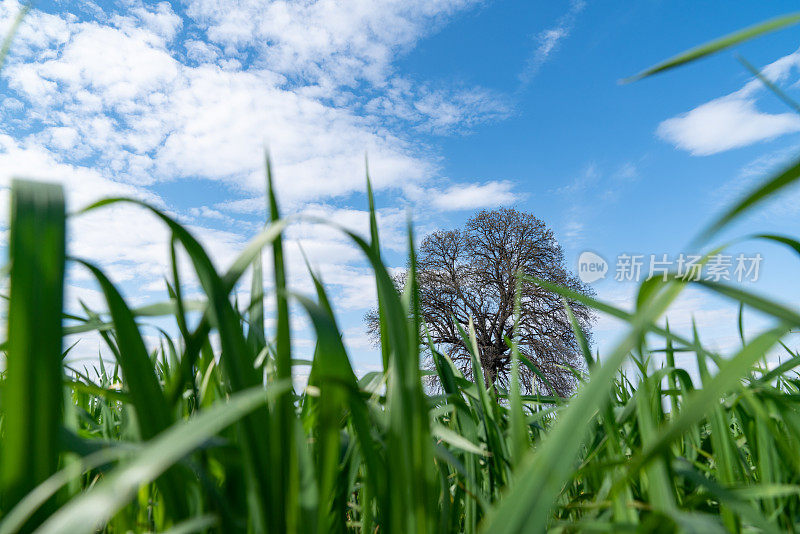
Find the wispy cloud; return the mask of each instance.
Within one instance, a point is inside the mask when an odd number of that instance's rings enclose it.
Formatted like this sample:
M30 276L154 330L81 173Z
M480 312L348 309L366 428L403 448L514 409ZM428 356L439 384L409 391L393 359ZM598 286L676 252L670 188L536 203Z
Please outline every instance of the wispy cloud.
M617 167L607 171L603 169L595 162L590 163L569 182L550 192L569 200L570 206L565 212L559 235L567 247L574 248L584 244L587 233L587 229L591 229L591 221L596 218L599 213L619 200L620 195L626 191L630 184L636 181L639 175L639 170L637 164L628 160Z
M571 182L562 186L555 190L556 194L571 196L583 192L597 184L601 177L601 176L596 163L592 162L585 167Z
M741 168L735 179L727 181L719 186L718 192L709 199L710 208L716 211L729 207L735 202L740 200L765 180L784 169L794 161L800 149L800 144L794 143L761 155L750 161ZM765 205L751 213L749 217L767 221L793 220L800 212L800 185L796 184L791 186L782 194L768 201Z
M750 145L800 131L800 116L794 113L769 113L758 109L758 99L766 91L761 81L754 78L737 91L705 103L683 114L663 121L657 128L657 135L680 149L688 151L693 155L704 156ZM786 80L794 70L800 68L800 49L764 67L761 73L775 84Z
M577 17L584 10L586 3L582 0L573 0L570 5L569 10L558 19L553 27L541 31L535 38L536 46L518 77L523 87L528 85L538 73L543 65L550 59L553 53L557 51L561 42L571 34Z

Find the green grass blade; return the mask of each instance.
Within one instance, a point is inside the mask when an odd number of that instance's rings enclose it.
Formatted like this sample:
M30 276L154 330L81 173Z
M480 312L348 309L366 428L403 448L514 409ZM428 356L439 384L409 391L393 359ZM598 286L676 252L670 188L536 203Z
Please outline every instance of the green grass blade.
M707 414L709 410L716 406L724 394L737 386L753 365L761 357L787 333L790 327L785 323L763 333L754 339L721 367L716 375L703 383L703 388L696 390L688 396L679 415L669 422L659 433L658 438L652 441L650 445L645 448L640 455L632 460L629 468L630 472L634 472L656 455L661 453L670 443Z
M645 70L634 76L625 79L622 83L630 83L699 59L731 47L764 34L796 24L800 21L800 13L785 15L763 22L735 32L677 55L665 61Z
M511 459L514 466L518 465L525 452L530 446L529 434L524 422L525 418L521 399L519 339L520 335L519 324L521 313L521 297L520 284L518 280L515 285L514 302L514 325L511 352L512 365L511 374L510 410L511 442ZM574 319L570 313L571 320Z
M97 281L106 299L114 326L114 331L117 342L117 359L122 369L130 397L137 414L136 418L142 438L148 440L167 429L173 422L172 413L154 372L153 366L133 315L117 290L100 269L88 262L81 260L75 260L91 272ZM182 518L188 515L188 505L185 499L186 483L177 471L169 471L158 483L164 495L168 511L174 518Z
M129 202L145 207L165 223L187 253L208 299L207 322L202 320L190 342L197 351L206 343L209 325L213 324L219 332L222 353L221 364L224 368L232 390L236 392L262 384L261 372L253 367L255 356L250 349L241 328L241 317L234 309L229 299L229 293L233 286L263 245L276 237L281 232L282 224L263 232L253 241L237 259L224 280L217 273L209 257L198 241L181 225L164 213L140 201L123 198L114 198L100 201L82 210L87 211L119 202ZM246 460L249 464L252 486L255 496L250 502L271 512L260 511L254 515L260 519L267 518L275 524L282 524L285 512L282 499L272 498L271 462L269 458L270 418L267 409L258 410L244 418L240 425ZM292 430L286 440L294 435Z
M673 283L666 284L633 318L630 331L610 354L604 363L593 370L590 381L582 387L559 416L555 424L535 451L528 454L514 474L514 479L505 492L504 496L490 513L482 525L482 531L492 533L545 532L549 521L551 508L566 482L573 475L573 465L585 438L585 430L597 414L607 404L617 371L631 350L640 343L646 325L654 321L680 293L685 285ZM564 288L550 284L549 289L568 297ZM544 285L540 280L534 280L539 284Z
M378 227L374 197L372 185L369 173L369 169L368 162L365 156L366 176L366 181L368 204L370 236L370 245L375 255L380 258L381 253ZM389 350L386 337L381 336L380 341L381 353L384 372L388 371L389 367ZM386 326L386 320L379 294L378 299L378 310L379 332L383 332Z
M800 159L796 159L782 171L758 186L736 203L719 217L695 238L694 243L702 243L707 241L725 227L745 213L767 200L797 181L800 176Z
M248 342L253 348L256 353L260 352L266 344L266 336L264 328L264 299L263 276L262 255L258 254L253 262L252 269L252 275L250 295L251 300L248 309Z
M790 97L774 83L765 76L754 66L741 56L736 57L742 65L748 70L769 90L779 99L790 108L797 113L800 114L800 104Z
M172 424L173 420L154 370L143 339L131 311L127 306L119 292L99 268L84 260L74 260L89 270L96 279L106 299L114 328L114 333L117 341L118 361L125 377L129 395L139 415L138 420L143 440L148 440L164 430Z
M293 442L295 419L291 393L277 397L275 406L271 448L272 471L270 479L273 489L273 521L273 527L278 531L296 531L299 520L297 505L297 493L299 489L299 475L296 451ZM279 234L272 242L273 273L276 296L276 322L275 359L277 380L291 380L292 372L289 312L286 290L286 274L282 238ZM280 216L274 187L270 160L266 159L267 194L270 222L274 224L279 222Z
M6 377L2 388L2 446L0 450L0 510L8 510L38 484L55 472L59 459L58 434L63 412L62 357L62 317L65 263L65 207L62 187L57 185L14 180L11 189L11 211L9 253L11 263L7 333Z
M111 517L134 497L139 487L153 481L173 465L217 433L265 404L270 399L289 390L289 384L280 382L267 391L259 387L236 393L226 402L220 402L193 418L176 424L147 443L131 461L114 470L90 490L74 499L58 510L37 530L37 534L59 534L67 531L73 534L90 534L103 527Z

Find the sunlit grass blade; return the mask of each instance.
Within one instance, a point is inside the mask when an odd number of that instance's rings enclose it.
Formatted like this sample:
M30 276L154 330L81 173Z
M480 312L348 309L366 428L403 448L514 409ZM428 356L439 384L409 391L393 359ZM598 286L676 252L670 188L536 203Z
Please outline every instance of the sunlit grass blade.
M434 470L434 458L427 406L421 382L419 350L420 336L419 299L416 275L416 260L412 225L409 221L408 230L409 259L406 286L408 310L404 308L379 257L374 256L373 269L379 264L385 276L378 279L383 287L383 303L396 302L395 309L403 310L401 317L386 316L387 322L397 320L400 335L390 341L390 368L387 387L388 438L387 463L396 467L388 473L388 490L393 493L387 527L393 531L415 533L433 532L438 518L435 510L437 481Z
M717 293L735 301L745 304L770 316L785 322L795 327L800 327L800 312L788 307L765 298L752 292L747 291L733 285L724 283L704 280L699 280L696 283L712 290Z
M345 527L345 518L340 510L336 509L334 500L337 494L337 484L339 477L341 433L351 395L357 395L358 388L355 376L351 369L334 320L324 309L303 295L294 295L295 299L303 306L313 323L317 338L317 350L315 356L313 371L313 386L318 387L320 391L317 406L315 439L317 452L319 499L319 514L317 520L317 528L323 532L343 531Z
M319 402L324 405L325 388L342 388L347 395L346 399L353 430L365 464L366 480L361 484L369 484L368 493L377 499L379 511L387 509L389 505L386 484L386 467L373 436L372 425L369 419L369 408L359 387L356 375L352 368L337 325L333 309L322 282L309 266L308 269L317 293L318 305L307 299L300 298L300 302L304 307L311 318L318 336L318 347L313 364L312 373L315 385L319 384L321 391ZM369 500L361 503L362 508L367 507L372 508ZM326 342L321 342L319 331Z
M264 297L263 278L262 255L258 254L252 264L252 275L250 295L250 304L248 308L248 333L247 340L253 348L256 353L260 352L266 344L266 336L264 326Z
M218 517L208 514L189 519L169 529L164 531L164 534L191 534L199 532L207 532L218 524Z
M569 406L560 414L557 422L537 449L525 457L514 474L514 479L501 500L486 518L482 526L482 532L493 533L546 532L552 506L563 485L572 473L572 466L584 437L584 429L607 400L612 381L619 367L639 337L638 332L632 332L604 363L596 368L589 383L573 398Z
M515 284L514 303L514 327L513 331L514 339L512 340L511 351L512 366L511 373L510 411L511 441L511 460L513 464L517 465L530 445L530 438L524 422L525 416L523 409L521 396L519 339L520 335L519 323L521 314L521 300L520 283L518 279ZM570 321L574 321L574 316L569 310ZM573 322L573 328L577 324Z
M144 342L133 315L118 291L100 269L88 262L81 260L74 260L89 270L96 279L106 299L114 327L115 343L119 362L122 368L128 388L128 392L138 413L137 420L140 426L142 438L147 440L166 429L173 421Z
M95 451L84 456L77 461L69 463L66 467L62 468L37 486L30 492L12 509L7 512L0 521L0 534L14 534L20 531L25 523L31 516L60 490L72 480L79 478L83 473L120 460L135 451L137 446L125 446L118 444L113 447L100 447Z

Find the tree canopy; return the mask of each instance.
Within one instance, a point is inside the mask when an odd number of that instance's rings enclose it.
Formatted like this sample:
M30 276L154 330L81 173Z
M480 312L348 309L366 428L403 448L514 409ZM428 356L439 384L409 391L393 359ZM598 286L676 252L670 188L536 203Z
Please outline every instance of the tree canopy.
M436 231L425 237L420 245L417 268L421 314L433 343L446 352L468 379L473 375L469 354L456 325L466 330L472 318L486 386L499 385L506 388L510 378L511 352L506 340L514 337L515 290L519 278L520 308L518 334L520 354L526 359L520 367L520 379L524 391L566 395L574 389L576 380L573 370L584 366L579 346L562 299L533 282L530 277L555 283L589 295L592 291L566 268L562 249L551 230L536 216L513 209L501 209L479 212L467 221L463 229ZM583 304L572 301L567 302L588 339L593 315ZM377 317L371 312L367 317L368 328L374 333L378 330Z

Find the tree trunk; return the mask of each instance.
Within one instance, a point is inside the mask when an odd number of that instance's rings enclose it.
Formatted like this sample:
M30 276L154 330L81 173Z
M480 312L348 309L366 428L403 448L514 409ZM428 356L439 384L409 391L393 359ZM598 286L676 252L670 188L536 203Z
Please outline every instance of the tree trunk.
M484 376L485 387L488 389L493 388L496 380L496 370L494 366L491 362L485 363L482 362L482 368Z

